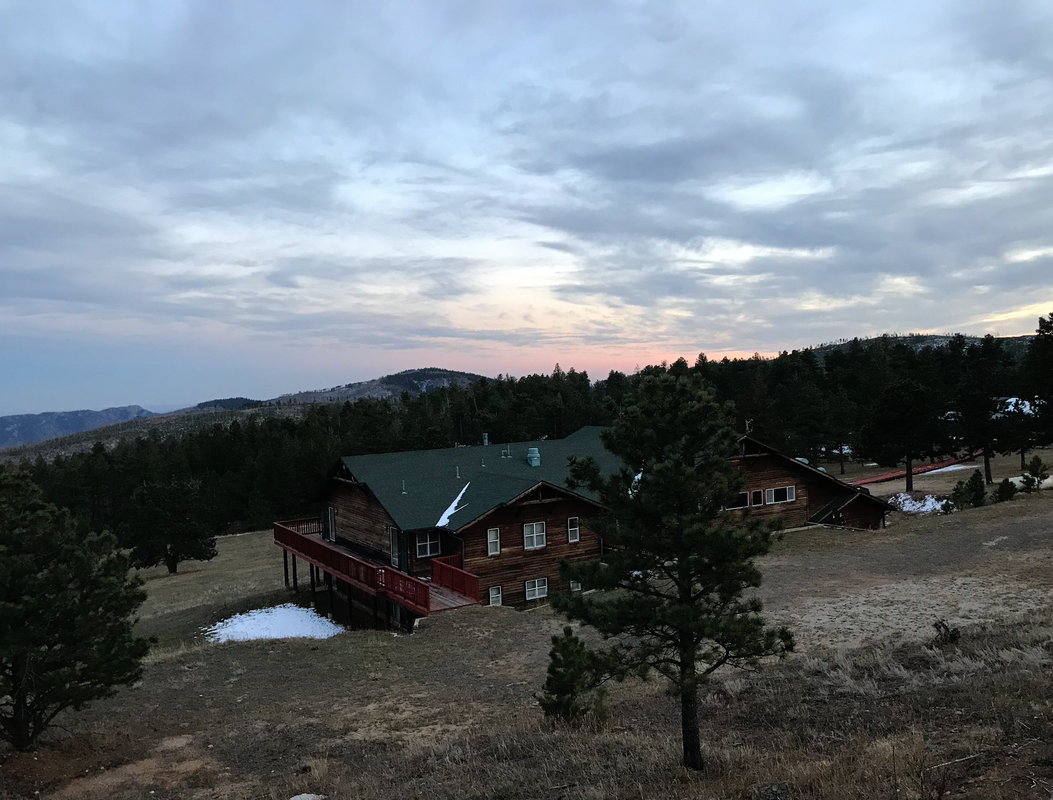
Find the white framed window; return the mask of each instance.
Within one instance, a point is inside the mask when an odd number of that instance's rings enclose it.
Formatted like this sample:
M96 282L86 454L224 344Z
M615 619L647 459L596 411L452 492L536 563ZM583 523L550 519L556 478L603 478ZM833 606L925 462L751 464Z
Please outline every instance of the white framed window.
M494 606L502 606L502 586L494 586L489 588L489 605Z
M764 503L764 494L763 490L753 490L751 493L751 506L762 506Z
M500 528L490 528L487 532L487 550L488 556L498 555L501 551L500 536Z
M568 519L567 527L568 533L568 542L575 543L580 541L580 532L579 517L572 517Z
M572 580L570 583L570 592L579 592L583 589L580 581Z
M732 503L726 507L728 510L746 508L749 504L749 492L740 492Z
M543 598L547 596L547 578L539 578L537 579L529 580L525 582L526 596L526 600L535 600Z
M416 553L418 558L422 558L434 556L439 556L441 549L440 531L429 531L417 534L416 545Z
M546 522L536 522L534 523L527 523L523 525L524 535L524 549L534 549L546 547Z
M770 504L792 502L796 499L794 486L788 486L765 490L765 503Z
M397 528L391 527L389 529L390 545L390 555L391 565L394 567L399 568L399 540Z

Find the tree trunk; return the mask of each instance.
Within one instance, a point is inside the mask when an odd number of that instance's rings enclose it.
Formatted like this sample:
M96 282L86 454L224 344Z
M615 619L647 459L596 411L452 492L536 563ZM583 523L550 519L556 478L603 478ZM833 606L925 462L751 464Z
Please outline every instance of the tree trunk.
M843 443L840 448L840 474L843 475L845 474L845 468L844 447Z
M1022 448L1020 452L1020 465L1021 471L1026 471L1027 467L1025 458L1027 450L1026 448Z
M909 455L906 459L906 479L905 490L908 494L913 491L913 478L912 459Z
M168 570L169 574L177 574L178 559L170 548L166 550L165 559L165 563Z
M697 688L692 685L690 689L685 689L681 691L682 723L683 763L686 768L694 770L702 770L704 766L701 750L701 745L698 714L698 695Z
M985 445L983 451L985 481L987 485L991 485L994 483L991 469L991 450L989 446Z

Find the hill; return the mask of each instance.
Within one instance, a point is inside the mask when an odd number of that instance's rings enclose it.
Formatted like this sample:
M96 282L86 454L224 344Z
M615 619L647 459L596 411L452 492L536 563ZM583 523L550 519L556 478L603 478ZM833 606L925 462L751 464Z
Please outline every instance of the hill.
M80 410L65 412L51 412L0 417L0 448L13 447L33 444L50 439L79 433L122 422L154 416L153 412L148 411L137 405L104 409L100 411L92 410Z
M422 368L402 372L374 379L321 390L309 390L262 401L239 397L205 401L194 406L163 414L155 414L132 405L127 409L138 409L142 414L109 419L95 425L65 430L55 427L34 439L13 440L7 445L0 444L0 460L16 461L31 460L41 457L49 460L58 455L89 450L97 440L110 447L123 438L143 435L151 430L156 430L163 436L176 435L216 424L229 425L232 421L254 415L300 418L310 405L366 399L396 399L405 392L415 395L454 385L463 386L486 377L481 375L435 368ZM52 414L23 415L28 418L64 416ZM105 414L118 408L100 412L68 412L72 414ZM7 417L0 420L17 420L21 417Z
M409 370L367 381L348 384L327 389L306 391L285 395L269 400L267 404L281 405L352 401L363 398L384 399L396 399L404 392L412 394L426 393L436 389L456 385L461 387L485 377L480 375L437 368L423 368Z
M940 348L947 346L958 334L888 334L878 337L858 339L862 344L879 339L890 345L904 344L916 351L927 347ZM1010 355L1018 361L1023 357L1033 336L1033 334L1007 337L994 337L1001 341ZM807 349L813 350L821 362L827 353L848 348L854 340L844 339L815 346ZM981 342L983 337L963 335L966 344L975 344Z

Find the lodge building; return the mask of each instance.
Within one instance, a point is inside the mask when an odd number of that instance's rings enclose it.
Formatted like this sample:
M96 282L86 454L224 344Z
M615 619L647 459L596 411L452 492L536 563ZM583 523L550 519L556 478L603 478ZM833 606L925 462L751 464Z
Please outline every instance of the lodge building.
M308 563L312 594L321 585L329 612L343 608L350 623L409 625L419 617L469 604L521 606L545 599L549 593L581 588L561 585L558 563L593 560L601 554L604 545L589 523L603 510L596 497L584 489L566 489L568 456L595 457L604 473L616 472L623 464L602 446L599 427L586 427L563 439L346 457L337 463L317 498L322 511L321 517L274 523L275 541L284 551L286 583L298 587L297 559ZM787 526L829 524L855 528L880 528L890 507L863 489L843 482L804 462L781 454L751 437L742 437L737 462L748 480L736 506L759 516L780 516Z

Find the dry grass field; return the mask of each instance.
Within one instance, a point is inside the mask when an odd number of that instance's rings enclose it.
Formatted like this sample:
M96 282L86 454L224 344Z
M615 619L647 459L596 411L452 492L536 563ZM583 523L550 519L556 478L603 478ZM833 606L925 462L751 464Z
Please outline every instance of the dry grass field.
M150 572L140 630L158 638L142 683L65 720L32 755L0 751L0 799L123 800L286 798L313 791L333 798L827 798L1042 798L1053 797L1053 492L948 516L897 520L885 531L862 534L817 529L788 532L762 564L766 579L762 593L772 617L791 625L799 637L798 653L755 674L729 673L711 685L704 699L703 735L709 767L702 775L680 769L678 704L655 682L613 686L603 718L581 728L549 726L531 696L543 682L550 637L563 623L546 607L527 612L473 607L431 617L412 635L357 630L323 641L291 640L209 644L199 629L235 612L283 601L281 555L265 532L221 539L219 556L211 563L182 565L178 576ZM963 630L959 643L933 646L931 624L942 617Z

